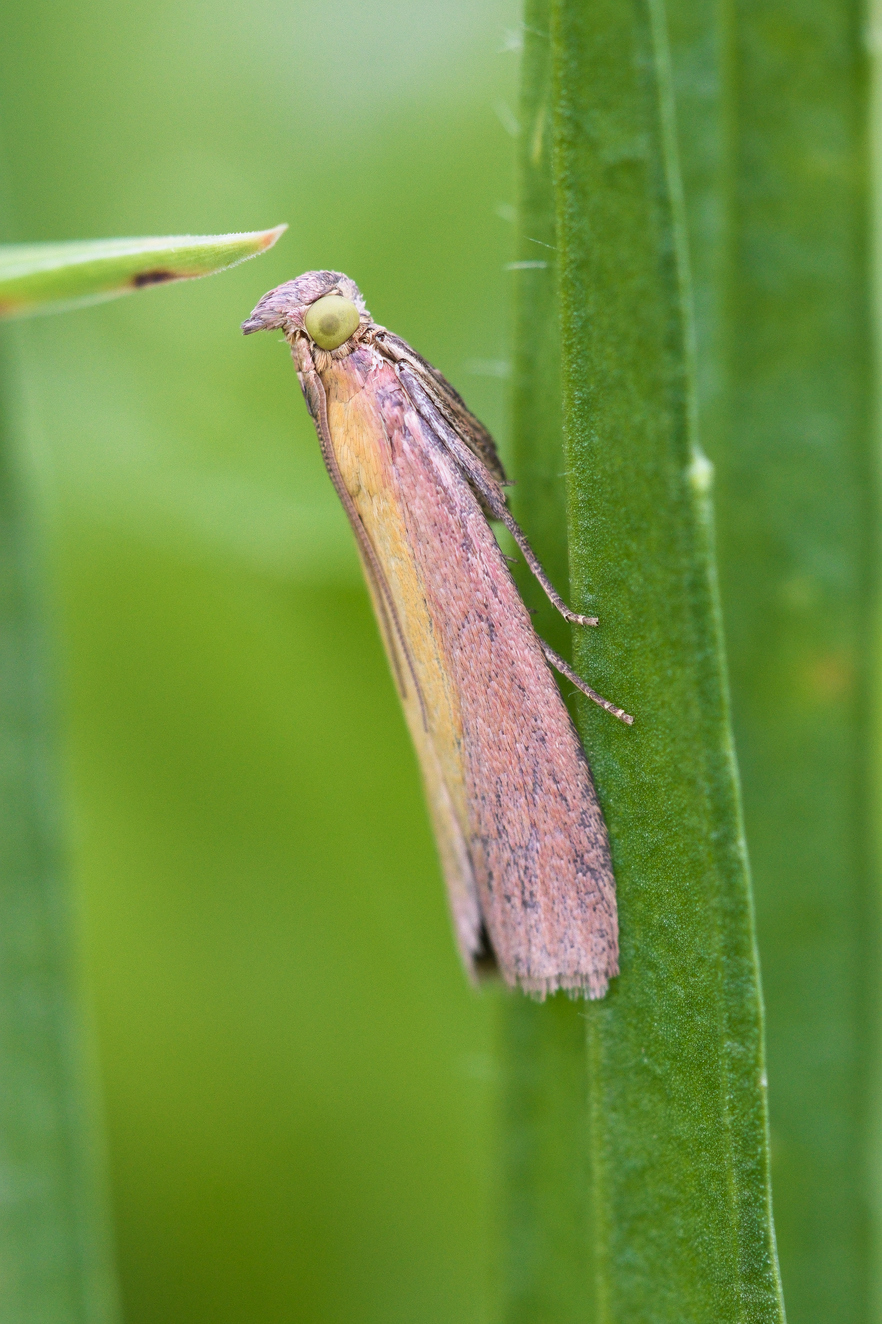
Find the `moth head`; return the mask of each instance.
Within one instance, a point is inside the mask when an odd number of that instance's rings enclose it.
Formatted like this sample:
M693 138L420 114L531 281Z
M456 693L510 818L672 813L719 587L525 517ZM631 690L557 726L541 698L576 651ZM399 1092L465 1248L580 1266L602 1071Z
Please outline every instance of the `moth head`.
M260 330L282 329L289 338L302 331L321 349L332 350L345 343L359 326L371 320L358 287L343 273L313 270L272 290L262 298L242 327L244 335Z

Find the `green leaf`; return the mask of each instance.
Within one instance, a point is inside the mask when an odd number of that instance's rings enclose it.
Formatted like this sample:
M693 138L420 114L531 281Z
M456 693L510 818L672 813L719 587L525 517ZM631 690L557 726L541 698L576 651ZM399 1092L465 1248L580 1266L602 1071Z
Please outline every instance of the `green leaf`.
M60 1324L115 1324L118 1314L106 1202L82 1036L66 865L50 651L47 645L37 536L13 449L0 428L0 858L0 1118L0 1170L4 1195L0 1205L0 1316L11 1324L40 1319ZM106 298L162 281L184 279L224 269L271 246L286 227L268 231L217 237L105 241L0 247L0 310L8 316L59 309Z
M710 523L710 466L697 447L691 299L665 12L660 0L626 9L611 0L559 0L553 7L553 55L556 83L555 167L561 288L563 392L570 495L570 549L575 600L602 616L596 638L578 640L577 657L584 674L637 715L633 731L617 729L586 710L581 721L613 840L622 916L622 975L607 1000L588 1009L592 1174L599 1301L614 1318L636 1320L777 1320L783 1317L771 1222L761 1012L748 875L729 722Z
M0 245L0 316L13 317L63 309L101 301L153 285L213 274L263 252L272 247L288 226L282 225L269 230L213 236L189 236L100 240L24 245Z
M501 1154L504 1179L502 1293L505 1324L582 1324L589 1318L590 1240L585 1022L583 1005L559 995L542 1006L515 995L502 998L499 1007L499 1044L502 1098ZM567 516L562 431L556 235L552 175L553 122L549 0L529 0L525 7L518 151L518 233L512 268L516 314L512 411L512 505L557 588L566 592L569 579L566 527ZM565 657L572 656L570 629L522 565L517 569L519 588L533 613L537 632Z
M632 730L621 729L596 710L580 710L581 726L613 841L622 928L622 972L606 999L574 1013L564 1006L506 1008L509 1256L507 1319L547 1323L595 1318L662 1324L694 1320L775 1322L784 1319L771 1218L761 1011L748 875L729 722L709 504L711 468L699 449L695 423L705 399L704 362L696 374L685 218L674 125L674 90L663 6L658 1L623 7L610 0L557 0L551 6L552 98L555 154L546 212L554 209L561 315L565 461L568 485L572 597L601 617L600 629L576 639L578 668L596 687L637 715ZM533 267L518 266L518 362L526 373L532 350L555 333L550 312L542 316ZM559 1203L584 1230L562 1239L566 1263L556 1265L549 1193L557 1183ZM527 77L542 64L534 48L549 28L541 5L533 2L527 14ZM587 1101L578 1099L576 1013L588 1030ZM535 137L541 97L537 84L522 109L525 144ZM550 480L556 444L549 428L533 461ZM587 1208L561 1173L589 1172ZM528 445L527 411L519 404L514 424L518 450ZM715 52L715 12L710 9L697 36ZM525 171L524 213L541 181ZM553 412L551 374L544 374L544 406ZM708 184L714 206L724 205L721 181ZM566 1301L555 1301L555 1280L564 1276Z

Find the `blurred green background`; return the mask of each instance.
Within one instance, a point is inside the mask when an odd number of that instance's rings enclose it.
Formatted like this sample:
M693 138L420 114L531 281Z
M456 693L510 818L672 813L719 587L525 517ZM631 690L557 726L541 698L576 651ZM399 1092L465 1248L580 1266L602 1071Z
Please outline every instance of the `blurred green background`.
M1 241L242 230L288 221L292 229L269 255L219 277L20 326L3 333L17 371L11 409L41 512L65 720L69 827L87 983L106 1120L123 1304L127 1322L481 1321L489 1316L493 1254L494 993L474 995L458 966L411 750L363 589L348 529L326 478L286 350L270 335L243 342L237 325L267 288L312 267L338 267L359 281L372 312L435 361L504 440L518 6L510 0L306 4L304 0L35 3L3 3L0 60Z

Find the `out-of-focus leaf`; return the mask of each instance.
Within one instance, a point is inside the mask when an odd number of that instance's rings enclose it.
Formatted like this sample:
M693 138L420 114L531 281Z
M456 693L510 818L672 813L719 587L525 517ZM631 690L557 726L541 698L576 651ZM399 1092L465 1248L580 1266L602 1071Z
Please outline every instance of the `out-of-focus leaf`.
M0 245L0 316L14 317L98 302L153 285L214 274L270 249L288 226L282 225L268 230L209 236L184 236L98 240L22 245Z
M758 932L767 1006L769 1081L776 1224L790 1324L863 1324L880 1318L878 1258L878 1048L879 892L877 778L879 515L876 367L873 346L870 126L879 119L869 100L866 28L851 4L774 0L737 6L738 36L732 45L735 115L730 176L732 271L726 308L727 404L722 430L707 430L709 454L717 467L721 585L732 678L733 709L756 894ZM686 122L690 108L679 105L678 121Z
M118 1316L103 1177L96 1149L96 1127L82 1042L74 958L73 909L68 887L61 798L58 785L58 748L53 683L55 671L47 644L37 536L4 412L0 414L0 1080L0 1320L13 1324L42 1319L57 1324L116 1324Z

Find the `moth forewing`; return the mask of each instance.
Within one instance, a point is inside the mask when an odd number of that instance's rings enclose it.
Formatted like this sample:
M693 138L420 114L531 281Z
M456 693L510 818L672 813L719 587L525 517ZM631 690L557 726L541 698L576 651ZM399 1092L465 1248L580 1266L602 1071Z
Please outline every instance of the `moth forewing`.
M585 755L487 517L508 515L500 482L505 478L491 439L446 381L404 342L373 323L354 284L337 272L312 272L266 295L242 329L284 328L330 475L352 524L373 602L419 759L461 951L470 972L489 946L505 981L541 998L560 989L601 997L618 969L615 888L607 835ZM357 325L339 345L323 328L335 314L350 327ZM548 593L572 619L583 621L559 599L530 551ZM628 717L566 670L587 692L626 721Z
M447 421L465 443L484 464L496 480L503 484L508 480L492 436L480 421L473 415L457 392L437 370L400 338L384 330L379 339L382 351L399 362L407 363L416 373L430 397Z

